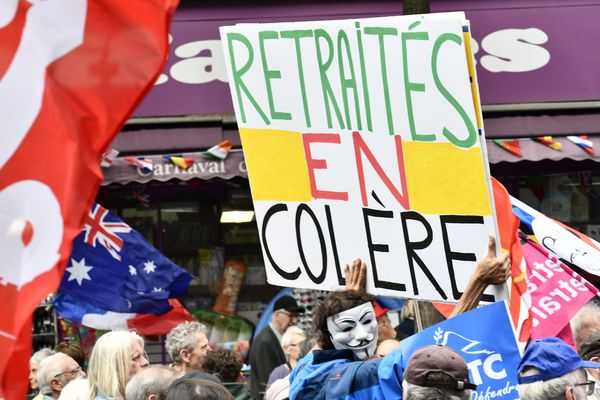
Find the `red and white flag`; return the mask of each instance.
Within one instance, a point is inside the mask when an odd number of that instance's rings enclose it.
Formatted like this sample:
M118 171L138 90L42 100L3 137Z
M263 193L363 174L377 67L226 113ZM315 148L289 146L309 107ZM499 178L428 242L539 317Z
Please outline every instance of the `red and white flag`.
M106 0L1 0L0 6L0 118L2 125L0 133L0 252L2 259L0 266L0 350L0 399L23 400L28 387L28 362L31 352L31 314L40 301L57 288L71 250L71 241L79 233L102 178L100 167L101 156L130 114L156 80L166 61L168 25L179 0L110 1Z

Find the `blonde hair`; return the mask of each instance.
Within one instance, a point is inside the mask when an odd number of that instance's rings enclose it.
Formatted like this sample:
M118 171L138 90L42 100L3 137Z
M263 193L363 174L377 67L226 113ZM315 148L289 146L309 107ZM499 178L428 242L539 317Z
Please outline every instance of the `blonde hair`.
M131 346L133 341L137 340L143 348L144 344L143 339L134 332L122 331L113 331L105 334L99 338L94 347L89 361L88 372L87 371L89 386L89 398L93 399L100 393L107 396L117 398L124 398L126 385L129 379L131 364Z

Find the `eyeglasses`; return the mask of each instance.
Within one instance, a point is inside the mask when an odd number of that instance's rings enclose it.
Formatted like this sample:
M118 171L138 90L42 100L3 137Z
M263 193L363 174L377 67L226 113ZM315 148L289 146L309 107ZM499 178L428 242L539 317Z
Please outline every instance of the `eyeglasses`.
M292 319L296 319L298 318L298 314L288 312L288 311L283 310L279 310L276 312L282 313L286 315L290 318Z
M81 373L82 372L82 368L78 366L78 367L72 370L62 372L54 376L55 378L61 376L59 375L68 374L72 374L77 375Z
M594 381L586 381L588 382L574 384L573 386L585 386L586 391L586 395L589 396L593 394L594 393L595 383Z

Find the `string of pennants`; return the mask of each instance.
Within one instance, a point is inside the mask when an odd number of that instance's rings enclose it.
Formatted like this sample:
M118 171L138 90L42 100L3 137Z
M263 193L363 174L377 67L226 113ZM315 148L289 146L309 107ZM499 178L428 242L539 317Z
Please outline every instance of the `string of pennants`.
M494 143L517 157L524 157L521 148L521 139L495 139ZM594 155L594 150L593 143L588 136L567 136L567 139L576 145L590 155ZM534 141L546 146L555 151L562 151L562 143L554 140L552 136L541 136L539 137L533 138Z

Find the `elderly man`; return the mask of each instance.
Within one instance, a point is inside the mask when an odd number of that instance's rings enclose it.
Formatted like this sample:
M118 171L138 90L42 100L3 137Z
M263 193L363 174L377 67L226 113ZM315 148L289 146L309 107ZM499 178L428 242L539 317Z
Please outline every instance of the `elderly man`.
M254 399L262 399L265 391L269 376L275 368L286 362L286 357L280 343L283 334L290 326L295 325L299 313L303 313L304 309L298 305L293 297L289 296L283 296L275 301L273 309L274 310L270 324L259 333L251 345L250 354L251 375L250 376L250 390Z
M72 380L85 375L78 363L74 359L63 353L57 353L44 359L40 364L37 377L40 390L44 400L58 399L64 387Z
M301 360L290 376L290 399L297 400L321 398L331 394L334 398L354 399L397 398L401 395L402 369L405 364L400 351L393 351L384 357L373 360L377 345L378 331L375 311L373 306L374 296L364 293L366 269L366 265L359 258L353 262L352 270L346 265L346 292L331 292L316 310L313 321L317 334L320 351L314 351ZM499 284L505 282L510 274L510 262L507 253L496 257L495 248L495 239L491 236L488 245L488 254L480 261L454 311L454 315L467 311L476 307L483 292L491 284Z
M593 332L600 332L600 305L594 299L588 302L585 306L581 308L571 321L571 327L577 348L580 349L582 342L588 338Z
M590 334L587 339L582 341L579 353L582 359L587 361L600 362L600 332L595 332ZM595 382L594 395L588 396L588 400L600 400L600 369L590 368L586 369L589 380Z
M167 391L172 382L176 379L177 375L176 371L170 368L162 366L153 366L143 369L132 377L126 385L126 400L165 400Z
M546 338L537 340L529 344L524 353L518 368L519 393L522 400L545 400L549 399L556 400L562 399L569 400L585 400L588 395L592 395L594 390L594 382L587 380L585 368L600 368L600 363L582 360L574 349L558 338Z
M456 351L448 347L433 345L418 349L411 357L404 373L403 390L403 399L408 400L469 400L471 396L471 390L477 389L475 385L469 382L468 366L463 357Z
M172 367L183 375L189 372L201 370L201 366L205 355L211 348L205 333L206 329L205 326L196 321L190 322L186 321L172 329L167 336L165 347L173 363Z

